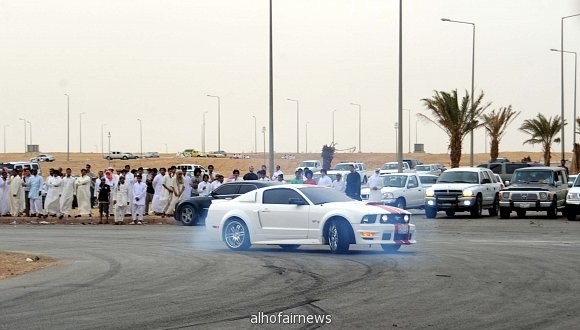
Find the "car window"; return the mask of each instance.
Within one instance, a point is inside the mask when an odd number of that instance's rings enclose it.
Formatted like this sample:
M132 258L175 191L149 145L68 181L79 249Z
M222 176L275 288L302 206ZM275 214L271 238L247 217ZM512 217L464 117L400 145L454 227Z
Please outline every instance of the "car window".
M513 174L513 173L516 169L521 168L528 167L528 165L526 164L506 164L506 173L509 174Z
M263 199L262 197L263 204L290 204L289 201L292 198L296 198L301 200L305 200L300 194L295 191L291 189L279 188L281 189L271 189L263 191Z
M419 176L420 180L421 180L422 184L434 184L437 180L438 177L434 176Z
M413 175L414 176L409 176L408 182L407 185L408 188L414 188L418 187L418 182L417 177Z
M251 184L241 184L239 190L239 194L243 194L247 192L252 191L258 188L255 185Z
M493 173L500 174L502 173L502 164L500 163L496 163L492 164L489 164L489 168Z
M354 201L350 198L343 193L339 191L330 188L312 187L307 187L298 189L315 205L333 202L341 202Z
M216 189L213 193L215 195L233 195L237 193L239 187L238 185L230 184L224 184L226 185L222 185Z
M491 182L494 182L494 180L492 179L487 171L482 171L481 173L483 177L483 179L487 179Z

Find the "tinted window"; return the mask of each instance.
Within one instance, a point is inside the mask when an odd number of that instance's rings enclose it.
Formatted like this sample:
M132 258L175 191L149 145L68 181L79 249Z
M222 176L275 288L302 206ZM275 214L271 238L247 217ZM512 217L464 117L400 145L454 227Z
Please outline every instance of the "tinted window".
M519 168L528 167L528 165L526 164L506 164L506 173L509 174L513 174L514 171Z
M488 168L488 164L481 164L476 167L487 168Z
M422 184L434 184L436 182L437 178L438 177L424 176L419 176L420 180L421 180Z
M271 189L263 192L263 204L289 204L289 198L297 198L303 200L302 196L295 191L291 189Z
M349 165L351 164L337 164L335 168L334 169L334 170L341 171L348 171L349 169Z
M483 178L484 179L488 179L490 183L491 182L495 182L495 180L494 179L490 177L490 173L486 172L488 171L484 171L482 172ZM493 176L492 174L491 176Z
M215 195L233 195L237 193L238 189L238 185L230 184L231 185L225 184L216 189L213 193Z
M500 163L496 163L492 164L489 164L489 169L494 173L498 174L502 174L502 164Z
M431 169L431 167L427 165L418 165L415 167L416 171L430 171Z
M329 188L324 188L308 187L298 189L314 204L322 204L332 202L341 202L354 201L350 198L343 193L333 189Z
M477 172L461 171L446 171L442 173L437 182L440 183L479 183L479 177Z
M546 170L521 170L519 171L515 171L513 175L512 181L515 183L527 183L534 182L539 183L552 184L554 179L552 171Z
M251 184L242 184L244 185L240 185L239 194L243 194L247 192L252 191L258 188L255 185Z
M418 186L418 182L416 176L409 176L408 183L408 188L413 188Z

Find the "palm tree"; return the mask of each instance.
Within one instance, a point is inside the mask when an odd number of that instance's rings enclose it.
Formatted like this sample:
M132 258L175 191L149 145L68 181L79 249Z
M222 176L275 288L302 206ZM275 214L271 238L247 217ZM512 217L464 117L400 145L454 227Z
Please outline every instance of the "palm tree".
M482 114L483 125L491 139L490 144L490 159L493 160L497 159L499 152L499 142L503 137L508 127L521 112L514 111L511 106L506 107L502 107L496 112L495 108L490 114Z
M519 129L525 133L529 134L532 137L523 143L536 144L541 144L542 146L544 157L544 165L549 166L551 157L551 146L552 142L560 143L560 138L554 138L566 124L561 118L561 117L557 115L552 119L553 117L547 118L539 112L536 118L525 120Z
M483 124L478 119L490 104L481 106L482 99L484 95L483 91L473 102L473 109L470 105L470 96L467 91L460 104L457 95L457 90L454 90L449 93L441 91L435 91L435 95L431 98L422 99L426 108L431 111L432 119L423 114L417 114L421 118L430 121L444 131L449 136L449 144L451 167L458 167L460 162L462 150L462 142L466 135Z
M336 144L332 143L329 145L323 145L321 156L321 157L323 161L322 168L328 171L331 167L332 161L334 157L335 150L335 145Z

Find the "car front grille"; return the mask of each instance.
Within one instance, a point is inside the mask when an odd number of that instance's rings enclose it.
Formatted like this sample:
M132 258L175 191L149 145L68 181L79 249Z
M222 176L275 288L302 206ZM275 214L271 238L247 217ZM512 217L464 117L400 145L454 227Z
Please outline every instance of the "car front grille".
M437 199L442 200L447 200L445 199L451 200L455 200L463 195L463 192L459 190L435 190L435 195Z
M511 199L514 201L530 201L530 200L534 201L539 198L537 193L512 193L511 195Z

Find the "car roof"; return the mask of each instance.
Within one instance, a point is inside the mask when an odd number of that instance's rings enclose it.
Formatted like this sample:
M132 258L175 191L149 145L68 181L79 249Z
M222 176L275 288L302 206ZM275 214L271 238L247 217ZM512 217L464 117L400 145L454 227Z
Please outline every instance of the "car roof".
M561 167L537 166L531 166L533 167L529 167L519 168L515 170L518 171L529 171L540 170L544 170L559 171L565 169Z
M445 171L446 172L464 171L473 172L490 171L488 168L474 167L458 167L456 168L452 168Z

